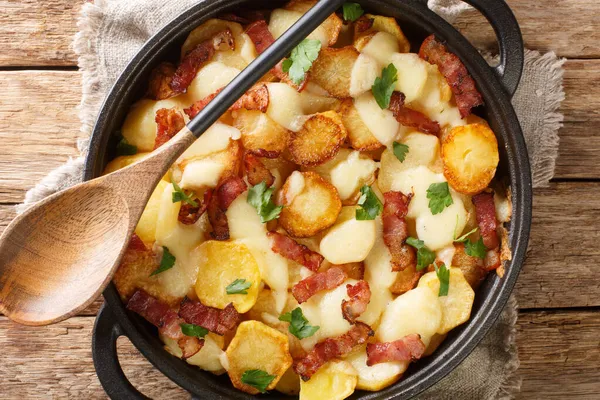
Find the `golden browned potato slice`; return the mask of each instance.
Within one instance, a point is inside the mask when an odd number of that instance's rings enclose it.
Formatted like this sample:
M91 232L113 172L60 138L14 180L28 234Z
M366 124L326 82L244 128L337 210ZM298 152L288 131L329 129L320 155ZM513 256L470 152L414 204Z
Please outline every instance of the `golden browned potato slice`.
M120 156L114 159L108 164L103 172L103 176L126 167L142 159L150 153L139 153L134 155L128 156Z
M348 46L341 48L326 48L322 49L316 61L314 62L310 71L311 80L324 89L332 96L339 98L346 98L350 97L350 91L352 71L357 60L360 54L353 46Z
M276 390L289 396L297 396L300 392L300 377L294 372L293 368L289 368L286 372L282 377L275 388Z
M249 249L241 243L216 241L212 240L204 243L199 247L200 257L200 266L196 283L195 291L200 301L207 306L223 309L231 302L239 313L244 313L250 310L257 300L261 280L261 276L258 264ZM241 280L246 284L251 285L243 291L247 293L233 294L228 294L226 288L237 280Z
M334 224L341 210L341 201L335 188L315 172L294 172L286 181L282 189L283 207L279 221L282 227L291 235L295 237L310 237L328 228Z
M466 194L476 194L487 188L494 176L499 160L498 144L495 135L488 126L481 124L472 124L468 125L455 127L444 139L442 146L442 157L444 165L444 175L450 184L456 191Z
M292 161L299 165L308 166L314 166L325 162L331 159L335 156L346 139L347 135L346 129L342 123L340 114L333 111L327 111L327 112L315 114L309 118L298 132L292 132L289 141L289 151Z
M136 227L135 232L146 245L147 246L151 247L155 241L155 235L157 222L160 208L164 191L169 184L166 180L161 180L152 194L148 202Z
M398 41L400 52L405 53L410 51L410 43L402 31L399 25L395 19L391 17L387 17L376 15L366 14L365 17L374 21L371 28L361 33L359 28L360 24L355 24L355 42L361 38L371 36L377 32L387 32L394 36Z
M282 333L258 321L245 321L240 324L235 335L226 352L229 363L228 374L234 386L238 389L251 394L259 394L257 389L242 382L242 376L246 371L255 370L261 370L275 377L266 389L270 390L274 389L281 378L292 364L292 358L289 352L288 337Z
M249 319L256 320L263 320L263 314L268 314L274 316L278 316L275 300L270 289L265 288L260 291L254 306L250 309L246 315Z
M343 361L330 361L322 367L307 381L300 382L300 400L319 400L323 399L334 400L342 400L348 397L354 392L358 379L357 373L350 363Z
M188 36L181 49L181 58L197 45L211 38L218 33L230 29L235 38L243 33L243 29L240 24L235 22L217 19L210 19L192 31Z
M358 374L358 381L355 389L371 391L379 391L391 385L400 379L405 367L401 364L392 362L376 364L372 366L367 366L367 362L366 345L362 345L354 350L345 358L354 368Z
M204 337L204 344L201 350L191 357L185 360L188 363L196 366L203 370L208 371L216 375L221 375L226 372L222 365L220 360L223 353L224 343L224 338L211 332ZM161 340L165 343L165 349L171 354L179 358L182 358L182 352L176 340L160 335Z
M320 26L325 30L328 41L328 45L331 46L335 45L338 40L338 37L342 28L343 24L342 20L334 13L327 18ZM314 6L317 2L317 0L291 0L284 8L288 10L300 12L305 13Z
M242 135L241 141L244 147L249 150L264 150L268 152L272 152L281 153L287 146L289 138L289 131L271 119L268 115L257 110L238 110L234 122L234 126L241 131Z
M340 113L342 117L342 121L347 131L350 144L354 149L361 151L370 151L382 148L383 146L364 123L357 110L352 99L347 99L342 102L340 109Z
M459 268L450 267L449 291L447 296L442 296L438 298L442 311L442 317L441 324L437 331L438 334L444 334L465 322L469 319L475 295L473 290L467 281ZM440 284L436 272L427 272L419 281L418 288L424 287L430 289L434 294L438 295Z
M436 334L434 335L433 335L430 342L425 351L424 356L428 356L434 353L437 349L443 342L446 338L448 334Z

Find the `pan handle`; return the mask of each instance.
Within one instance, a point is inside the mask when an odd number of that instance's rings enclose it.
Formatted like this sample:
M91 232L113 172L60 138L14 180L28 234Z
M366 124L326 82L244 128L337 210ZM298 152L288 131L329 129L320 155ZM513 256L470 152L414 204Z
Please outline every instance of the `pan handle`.
M498 40L500 61L498 66L494 67L494 71L507 92L512 97L516 91L523 71L524 59L524 46L520 28L517 20L510 7L506 4L505 0L462 0L480 11L492 26ZM418 0L423 4L427 5L428 0Z
M117 340L120 336L124 336L122 329L116 320L112 312L108 306L104 304L99 312L95 323L92 340L92 353L95 369L99 380L108 397L113 400L149 400L149 398L140 392L129 382L120 365L117 352Z

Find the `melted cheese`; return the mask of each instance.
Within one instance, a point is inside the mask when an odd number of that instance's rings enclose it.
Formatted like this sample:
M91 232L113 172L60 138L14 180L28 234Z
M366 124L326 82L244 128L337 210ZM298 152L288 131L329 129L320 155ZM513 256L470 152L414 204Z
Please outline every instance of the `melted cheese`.
M274 9L271 14L269 25L268 27L274 38L277 39L305 14L301 12L281 9ZM306 38L319 40L322 44L323 48L328 45L328 37L327 32L322 24Z
M342 264L363 261L367 256L371 250L375 242L375 222L371 220L356 220L355 216L357 207L351 206L349 207L343 207L335 224L329 229L320 242L320 252L325 258L325 259L333 264Z
M398 41L393 35L387 32L379 32L373 36L361 51L375 60L379 63L379 69L380 69L388 65L391 61L391 55L400 52Z
M396 53L391 56L391 60L398 72L398 79L396 83L396 90L404 93L406 97L405 102L409 103L416 99L422 92L428 79L427 62L421 59L417 54L411 53Z
M207 64L199 71L194 79L189 86L186 93L185 98L188 104L192 104L197 101L201 100L214 93L232 81L239 73L240 69L231 67L217 61L214 61Z
M219 162L209 159L190 162L190 163L186 165L181 178L180 187L184 189L201 189L207 187L213 188L217 186L221 175L226 166Z
M194 158L201 158L227 149L230 143L230 139L237 140L241 138L241 133L238 129L220 122L216 122L201 135L182 155L178 160L179 163L184 160L188 160Z
M275 300L277 312L281 313L287 301L289 276L287 260L271 250L271 240L266 236L267 230L266 225L260 222L260 218L254 208L247 203L247 193L244 193L234 200L227 211L231 239L238 240L246 245L252 253L256 260L261 270L261 274L264 281L270 288Z
M362 120L371 132L379 142L386 146L391 146L392 142L396 139L400 125L394 117L391 111L387 109L382 110L377 103L371 92L366 92L355 100L354 104Z
M379 390L389 385L398 379L405 369L404 364L389 362L376 364L372 366L367 366L367 358L366 347L364 345L351 353L345 360L351 364L358 374L358 378L357 389L374 390Z
M276 122L282 126L292 131L298 132L306 120L304 116L300 95L295 89L284 83L271 83L267 85L270 97L269 106L267 110L267 115Z
M241 70L251 63L257 56L254 44L248 35L243 33L235 35L235 50L217 51L212 61L220 62L227 66Z
M350 83L350 88L349 92L352 97L357 97L363 93L371 90L373 83L380 73L381 68L375 60L369 56L361 53L354 64L351 74Z
M305 181L304 177L300 171L294 171L288 178L287 183L288 181L288 186L285 195L285 204L291 204L296 197L304 190L305 186Z
M222 349L223 345L223 338L211 333L210 333L204 337L204 344L201 350L193 356L186 360L189 364L197 366L201 369L219 375L225 373L225 369L221 361L222 357L225 353ZM168 337L161 335L160 338L165 344L169 352L175 356L181 358L182 352L176 341Z
M369 158L360 158L360 151L353 151L346 158L331 169L330 174L331 183L336 187L341 200L346 200L353 196L367 180L371 179L373 175L378 168L378 163Z

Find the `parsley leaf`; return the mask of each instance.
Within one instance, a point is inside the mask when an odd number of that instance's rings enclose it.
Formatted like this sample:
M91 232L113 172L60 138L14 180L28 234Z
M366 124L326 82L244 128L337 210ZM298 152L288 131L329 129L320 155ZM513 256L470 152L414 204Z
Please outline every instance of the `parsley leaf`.
M458 238L456 238L455 237L454 242L463 243L467 241L468 241L468 236L477 231L478 228L477 227L475 228L463 235ZM457 226L458 224L458 215L457 217ZM456 227L455 229L455 236L456 234Z
M321 49L321 42L318 40L308 39L304 39L297 47L292 50L290 57L283 62L282 67L283 71L288 74L290 78L295 84L299 85L305 80L305 73L309 71L314 61L316 60Z
M153 276L161 273L173 268L174 265L176 260L176 257L170 253L168 248L164 246L163 247L163 253L160 265L150 276Z
M360 189L361 195L358 201L358 205L362 208L356 208L356 220L374 220L381 212L383 208L383 204L374 192L370 186L365 185Z
M137 154L137 146L129 144L129 143L124 137L120 136L120 139L117 145L116 150L117 156L126 156L133 155Z
M431 184L427 190L427 198L431 200L429 200L429 207L433 215L439 214L447 207L453 204L453 200L451 196L449 191L449 187L447 182L437 183Z
M440 281L440 286L438 296L439 297L447 296L449 289L450 271L443 262L439 268L436 263L434 265L435 271L439 281Z
M258 369L248 370L244 372L241 379L242 383L246 384L255 388L261 392L261 393L265 393L267 388L276 377L275 375L270 375L266 372Z
M394 141L393 144L393 152L396 157L400 162L404 162L407 154L409 153L409 146L405 144L399 143Z
M467 240L465 243L465 251L469 256L476 257L483 259L485 258L487 251L487 249L483 242L483 240L480 236L480 239L476 242L472 242Z
M395 82L397 81L397 70L394 64L390 64L382 70L382 76L376 78L375 82L372 87L372 90L374 97L381 109L387 109L389 106L392 94L393 94L395 86Z
M197 337L202 338L207 335L209 331L206 329L200 326L192 324L182 323L181 322L180 326L184 335L193 337Z
M226 287L226 293L231 295L232 294L248 294L247 290L251 287L252 283L247 281L244 279L237 279L234 281Z
M288 328L289 332L298 338L301 339L309 337L315 334L319 330L320 326L312 326L308 324L308 320L304 316L301 308L298 307L290 312L281 315L279 318L280 321L289 322L290 324Z
M198 207L198 203L192 199L190 195L187 195L175 181L171 181L174 188L174 190L172 193L172 202L175 203L179 202L183 202L187 203L193 207Z
M425 246L424 241L412 237L406 238L406 243L411 246L417 249L417 271L420 271L426 268L430 265L435 262L435 253L429 249Z
M267 188L266 182L263 181L249 189L247 200L248 203L254 207L257 211L262 223L264 223L278 218L284 206L276 206L271 199L274 189L275 188Z
M364 14L364 11L360 5L361 4L348 2L343 5L343 17L345 21L350 21L354 22Z

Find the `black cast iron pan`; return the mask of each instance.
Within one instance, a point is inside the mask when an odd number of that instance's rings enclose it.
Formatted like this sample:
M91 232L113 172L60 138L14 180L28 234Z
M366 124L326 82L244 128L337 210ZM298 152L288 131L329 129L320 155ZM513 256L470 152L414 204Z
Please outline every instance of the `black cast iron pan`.
M532 196L530 167L526 148L519 123L510 101L518 85L524 60L522 39L517 21L504 0L467 0L489 20L498 38L500 53L500 64L492 69L465 38L441 18L428 9L425 0L358 0L370 12L395 17L414 46L414 52L425 37L432 33L447 43L448 48L460 57L474 78L486 104L478 113L487 119L498 138L501 159L497 174L498 179L509 181L512 190L513 216L509 229L513 259L506 267L506 275L501 279L492 273L478 290L471 318L467 323L452 331L439 349L432 355L411 366L399 382L379 392L356 392L350 399L409 399L437 382L457 366L477 345L500 314L510 295L524 260L530 231ZM250 399L254 397L234 389L226 375L219 377L204 372L166 353L154 327L140 317L126 311L115 288L111 283L104 293L106 301L97 318L92 342L94 362L99 379L111 399L140 399L145 397L128 382L119 365L116 349L116 341L119 336L125 335L152 364L173 381L199 399ZM284 3L280 1L225 0L202 0L175 19L149 40L127 66L105 100L93 132L85 173L86 180L99 176L107 163L112 158L116 140L114 134L120 127L131 104L143 95L151 69L161 61L168 59L176 60L181 45L190 31L208 19L225 12L233 12L241 7L252 8L274 8ZM287 398L274 392L263 396L272 399Z

